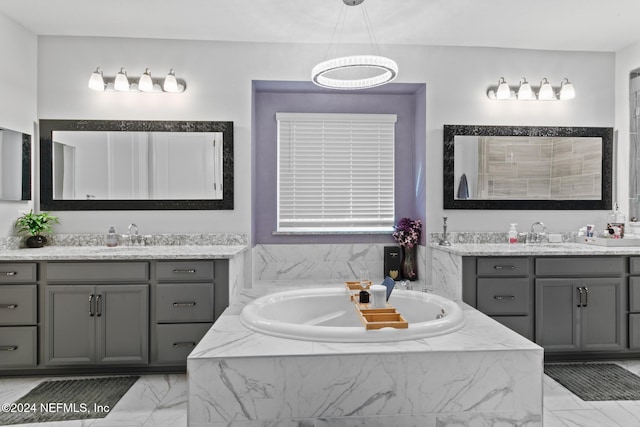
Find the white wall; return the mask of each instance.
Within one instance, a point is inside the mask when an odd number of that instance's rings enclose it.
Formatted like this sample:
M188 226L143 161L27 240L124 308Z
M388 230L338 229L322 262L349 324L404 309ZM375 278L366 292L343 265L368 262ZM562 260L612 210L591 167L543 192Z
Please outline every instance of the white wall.
M310 69L324 54L324 45L269 44L101 38L41 37L39 41L38 72L38 117L50 119L229 120L235 123L235 211L58 212L61 222L59 232L100 232L113 222L121 228L130 222L137 222L143 232L250 232L250 184L251 80L308 80ZM481 48L394 46L383 48L383 52L397 60L400 68L399 82L425 82L427 86L427 215L426 232L440 231L442 216L447 215L451 231L506 231L509 223L529 224L538 220L545 222L552 231L576 230L582 224L604 221L605 212L579 211L502 211L499 216L493 211L443 211L442 206L442 125L449 124L580 126L614 126L614 102L613 91L614 55L606 53L560 52ZM132 78L148 67L156 77L172 68L187 81L187 91L182 94L139 94L97 93L87 89L88 76L97 66L101 66L107 75L114 75L121 66L125 66ZM564 76L572 81L577 91L576 99L566 102L498 102L489 100L485 95L487 87L495 84L501 75L514 84L524 75L533 83L545 76L557 85Z
M1 14L0 15L0 50L1 54L0 65L0 127L33 135L36 118L36 105L37 37L18 24ZM33 205L29 202L8 202L0 201L0 237L11 235L14 230L14 224L19 211L28 211Z

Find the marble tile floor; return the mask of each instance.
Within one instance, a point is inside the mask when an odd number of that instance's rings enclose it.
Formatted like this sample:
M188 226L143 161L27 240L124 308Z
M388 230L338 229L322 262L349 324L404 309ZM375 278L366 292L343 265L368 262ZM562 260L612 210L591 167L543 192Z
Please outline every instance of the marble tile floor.
M187 427L187 386L186 375L172 374L168 375L143 375L118 403L107 417L98 419L15 425L19 427ZM544 381L544 427L625 427L640 426L640 401L621 401L587 402L583 401L546 375ZM41 382L50 378L0 378L0 404L13 402ZM640 376L640 361L617 361L616 363ZM62 379L60 376L52 379Z

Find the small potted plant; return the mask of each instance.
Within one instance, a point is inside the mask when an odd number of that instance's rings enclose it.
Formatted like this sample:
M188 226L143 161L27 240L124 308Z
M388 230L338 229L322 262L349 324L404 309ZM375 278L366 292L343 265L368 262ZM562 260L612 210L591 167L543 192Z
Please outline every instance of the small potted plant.
M59 223L58 218L45 211L35 215L32 210L28 213L26 213L19 217L16 222L16 228L18 229L18 233L28 234L30 235L25 242L28 247L33 248L39 248L44 246L47 242L46 237L41 234L46 233L51 233L53 230L53 223Z

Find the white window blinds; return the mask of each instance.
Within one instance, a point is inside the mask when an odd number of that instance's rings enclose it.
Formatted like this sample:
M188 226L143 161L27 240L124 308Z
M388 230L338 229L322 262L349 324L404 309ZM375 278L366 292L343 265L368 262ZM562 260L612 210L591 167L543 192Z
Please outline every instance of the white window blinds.
M278 231L324 231L329 232L352 231L389 231L393 229L394 219L394 137L396 114L331 114L277 113L278 131Z

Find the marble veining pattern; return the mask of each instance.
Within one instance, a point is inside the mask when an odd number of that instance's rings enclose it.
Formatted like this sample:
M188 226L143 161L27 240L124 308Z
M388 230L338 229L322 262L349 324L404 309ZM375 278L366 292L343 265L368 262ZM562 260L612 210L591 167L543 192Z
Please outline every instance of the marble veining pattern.
M15 237L0 239L0 260L30 261L47 260L106 260L129 259L233 259L246 250L248 239L245 234L166 234L145 236L146 245L128 245L125 237L120 237L121 244L115 247L106 247L105 234L55 234L48 237L49 244L42 248L20 248L23 238ZM230 273L230 281L233 291L237 292L238 284L243 284L242 260L237 259Z
M544 256L599 255L640 255L640 246L616 247L610 247L576 243L511 244L505 243L471 243L453 244L450 246L440 246L436 243L431 243L430 247L437 250L431 252L442 251L461 256Z
M229 307L188 358L189 386L189 423L190 427L287 425L294 420L313 426L336 425L410 425L414 422L424 422L428 426L445 425L456 420L481 419L487 425L496 420L508 420L525 425L542 425L542 349L477 311L465 305L466 326L456 333L424 339L390 343L320 343L272 337L247 330L238 321L242 305L257 296L273 291L268 283L258 283L253 289L242 292L237 302Z
M447 252L434 250L432 253L432 267L431 286L434 292L447 297L455 301L462 301L462 257Z
M143 235L145 243L145 245L156 246L197 246L202 245L207 246L218 245L235 246L248 244L248 236L244 234L223 233L219 234L177 234L161 234ZM104 234L52 234L47 236L49 246L57 246L61 247L74 246L106 246L106 233ZM0 238L0 249L13 249L24 248L24 237L15 237ZM119 235L119 247L127 246L127 242L128 234Z
M254 280L259 281L276 280L286 282L305 280L325 281L330 280L353 280L358 278L360 270L367 269L371 275L372 280L379 281L383 280L384 264L384 247L394 245L380 244L359 244L271 245L258 244L253 249L253 272ZM426 273L426 247L418 246L418 282L424 282Z

